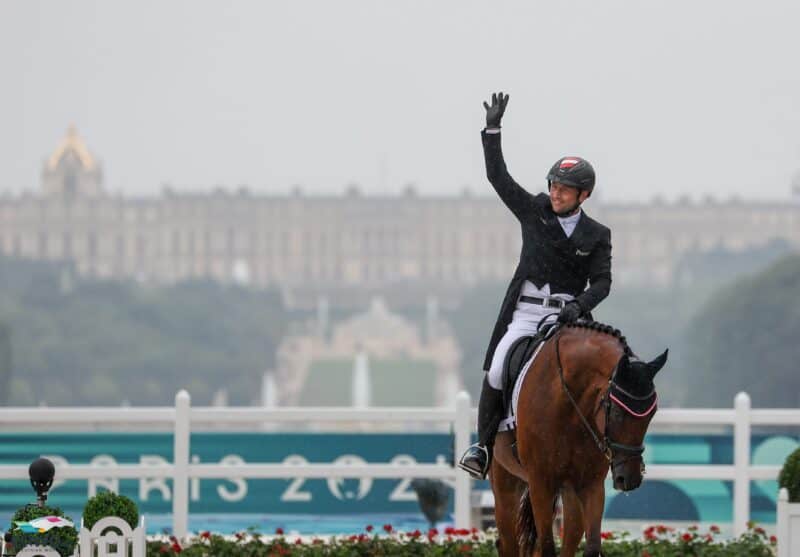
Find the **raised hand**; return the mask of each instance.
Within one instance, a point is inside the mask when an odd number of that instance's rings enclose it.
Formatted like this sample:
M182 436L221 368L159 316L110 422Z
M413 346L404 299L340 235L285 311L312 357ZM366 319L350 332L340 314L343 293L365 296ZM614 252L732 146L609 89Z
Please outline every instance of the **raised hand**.
M501 128L500 124L510 96L501 92L492 94L492 102L491 106L484 101L483 105L486 110L486 128Z

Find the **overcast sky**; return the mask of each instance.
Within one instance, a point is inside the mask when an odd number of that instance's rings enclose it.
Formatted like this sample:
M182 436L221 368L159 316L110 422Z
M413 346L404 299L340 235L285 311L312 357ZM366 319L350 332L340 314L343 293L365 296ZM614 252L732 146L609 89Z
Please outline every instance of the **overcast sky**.
M424 195L491 191L484 174L479 132L485 123L482 102L496 89L512 95L503 124L504 146L510 171L528 190L542 190L547 169L561 155L583 155L596 166L599 190L605 199L645 201L658 194L672 200L679 195L787 199L792 176L800 170L800 7L797 2L712 1L468 2L463 0L411 1L210 1L49 2L0 0L0 192L38 188L42 162L73 122L103 165L108 190L153 195L167 182L179 190L209 190L218 185L278 193L300 184L306 192L339 193L354 181L367 193L392 193L413 182Z

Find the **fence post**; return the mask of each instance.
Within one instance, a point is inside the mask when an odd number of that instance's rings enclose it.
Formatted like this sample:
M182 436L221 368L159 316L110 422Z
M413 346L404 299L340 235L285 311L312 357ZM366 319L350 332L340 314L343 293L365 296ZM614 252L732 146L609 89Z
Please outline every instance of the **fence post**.
M190 445L190 394L185 390L180 390L175 397L175 411L176 409L174 436L174 465L173 488L173 535L179 539L183 539L187 536L188 528L189 496L188 498L189 480L188 474Z
M468 391L460 391L456 397L456 414L454 426L455 434L455 446L454 465L470 444L472 428L471 407L471 399ZM471 510L471 480L467 473L456 467L454 503L455 528L470 528Z
M751 431L750 416L751 400L748 394L741 391L735 398L734 443L734 467L735 471L734 488L734 535L738 537L746 532L750 514L750 463Z

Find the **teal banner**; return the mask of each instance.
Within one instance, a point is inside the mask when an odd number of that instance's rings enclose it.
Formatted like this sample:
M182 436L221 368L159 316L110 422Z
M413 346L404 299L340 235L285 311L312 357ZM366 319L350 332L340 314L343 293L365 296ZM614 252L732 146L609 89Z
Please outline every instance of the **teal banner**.
M373 480L365 478L317 479L288 479L284 480L204 479L190 481L190 514L308 514L321 515L418 512L417 502L408 480ZM191 457L193 463L236 463L282 462L293 466L307 463L420 463L453 462L453 436L446 434L198 433L191 436ZM20 433L0 435L1 463L27 465L40 455L53 459L57 468L71 464L164 464L172 461L173 440L171 434L121 433ZM727 522L732 520L732 484L725 481L659 481L646 479L641 488L623 496L607 488L606 518ZM48 501L77 517L92 490L113 489L132 498L146 515L171 513L171 480L152 479L89 482L85 480L57 481ZM733 464L733 438L722 435L649 435L644 459L649 464ZM753 436L751 457L754 464L780 464L798 444L796 436ZM777 489L776 481L754 481L751 486L751 515L758 521L773 522ZM0 518L7 518L18 508L36 498L28 482L4 480L0 482ZM487 482L477 482L476 489L488 489Z

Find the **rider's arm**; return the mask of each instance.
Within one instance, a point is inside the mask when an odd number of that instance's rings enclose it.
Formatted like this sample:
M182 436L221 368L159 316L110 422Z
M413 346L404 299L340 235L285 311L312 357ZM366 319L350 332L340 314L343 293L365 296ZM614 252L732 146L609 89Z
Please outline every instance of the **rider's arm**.
M521 220L535 210L534 196L522 188L509 174L503 156L501 146L501 135L498 130L483 130L482 137L485 159L487 178L508 208Z
M584 313L590 311L609 295L611 283L611 247L610 230L606 229L604 236L593 249L590 257L589 276L589 288L579 295L576 299Z

